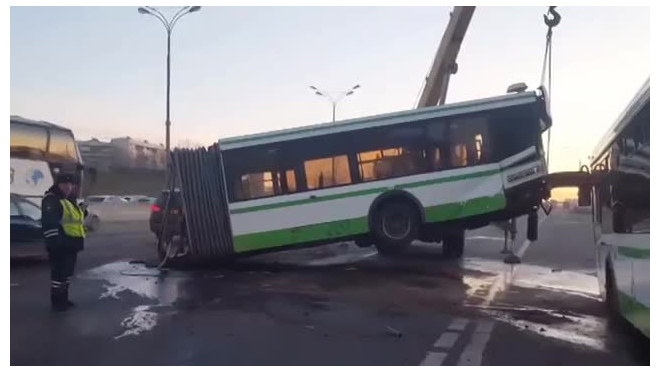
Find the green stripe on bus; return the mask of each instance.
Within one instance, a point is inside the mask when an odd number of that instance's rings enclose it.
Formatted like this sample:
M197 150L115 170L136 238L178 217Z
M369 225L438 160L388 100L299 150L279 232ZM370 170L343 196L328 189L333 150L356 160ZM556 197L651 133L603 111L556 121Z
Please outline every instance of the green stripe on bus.
M619 307L622 315L631 323L648 337L650 337L650 308L639 302L634 298L618 290Z
M312 198L275 203L235 209L231 210L229 214L238 214L287 207L334 200L361 196L380 193L387 191L391 187L379 187L374 188L325 196L320 196L316 198ZM459 181L469 179L489 176L498 174L500 170L490 170L475 173L452 176L444 178L420 181L397 185L392 187L394 189L407 189L449 182Z
M425 208L426 220L428 222L434 222L454 220L495 211L505 208L506 202L504 195L499 195L495 196L475 198L464 202L452 203Z
M368 231L368 225L366 217L357 218L323 223L273 231L261 232L237 236L234 236L234 248L236 253L258 250L267 248L291 245L316 241L345 237L365 233Z
M293 228L234 236L234 248L237 253L245 252L275 247L346 237L365 233L369 231L367 217L360 217L351 219L329 222ZM503 195L477 198L464 202L452 203L425 208L426 220L430 222L445 221L463 218L501 209L505 207L505 199Z
M618 249L619 254L628 257L636 259L650 259L650 248L637 248L631 247L619 246Z

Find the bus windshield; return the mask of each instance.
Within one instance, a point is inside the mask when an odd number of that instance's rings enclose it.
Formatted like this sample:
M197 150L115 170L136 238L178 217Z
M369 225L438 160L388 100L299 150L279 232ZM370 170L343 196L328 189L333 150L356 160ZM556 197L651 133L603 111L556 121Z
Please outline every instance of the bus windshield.
M60 163L80 163L80 160L73 134L68 130L51 127L40 126L20 123L11 121L10 146L10 157Z

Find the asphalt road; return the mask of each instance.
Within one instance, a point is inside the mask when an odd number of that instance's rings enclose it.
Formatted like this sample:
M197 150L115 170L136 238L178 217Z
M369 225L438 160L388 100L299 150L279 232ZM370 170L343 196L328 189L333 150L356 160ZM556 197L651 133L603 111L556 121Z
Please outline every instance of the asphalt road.
M382 258L372 248L360 249L349 243L254 257L221 268L160 273L134 261L155 261L154 238L147 231L146 222L110 223L88 238L86 250L81 254L71 294L79 307L65 313L50 313L48 266L42 262L19 262L11 267L11 365L556 365L629 365L648 364L649 342L626 329L610 325L597 291L593 245L591 241L590 215L557 210L549 217L541 216L539 240L530 244L524 241L525 223L519 220L520 235L513 247L524 263L514 266L502 263L502 233L491 226L468 233L465 259L459 262L443 260L440 246L418 243L400 258Z

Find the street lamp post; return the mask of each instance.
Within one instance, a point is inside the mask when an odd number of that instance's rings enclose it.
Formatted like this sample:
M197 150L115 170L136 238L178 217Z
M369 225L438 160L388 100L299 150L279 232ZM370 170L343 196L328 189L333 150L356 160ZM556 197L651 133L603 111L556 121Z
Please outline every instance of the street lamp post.
M336 114L336 107L339 102L340 101L347 96L354 94L356 89L360 88L360 85L356 85L347 91L335 92L328 92L322 91L318 89L314 86L309 86L315 93L317 95L324 97L329 100L332 104L332 122L335 122Z
M314 86L309 86L315 93L317 95L324 97L329 100L332 104L332 122L335 122L336 116L336 107L339 101L348 96L354 94L356 89L360 88L359 83L347 91L335 92L328 92L322 91L318 89ZM334 186L336 179L336 166L335 157L333 156L331 161L332 171L332 181Z
M180 9L168 20L158 9L148 6L143 7L138 7L138 12L141 14L151 15L159 19L166 29L167 35L166 75L166 119L165 123L166 129L165 147L166 153L165 159L166 175L169 175L169 170L170 135L170 128L171 124L170 117L170 82L171 60L170 56L171 44L171 34L175 25L180 18L189 13L192 13L200 10L202 6L185 6Z

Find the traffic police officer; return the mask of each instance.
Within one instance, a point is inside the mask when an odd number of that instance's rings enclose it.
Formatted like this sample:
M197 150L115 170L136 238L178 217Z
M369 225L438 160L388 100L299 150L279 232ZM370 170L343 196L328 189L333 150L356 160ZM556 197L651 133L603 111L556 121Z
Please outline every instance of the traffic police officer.
M75 188L77 183L75 174L59 173L56 177L54 185L47 190L42 201L42 227L51 268L51 301L52 309L56 311L64 311L75 305L69 299L68 294L70 281L74 271L77 255L84 247L84 240L85 236L84 221L87 211L82 209L77 205Z

